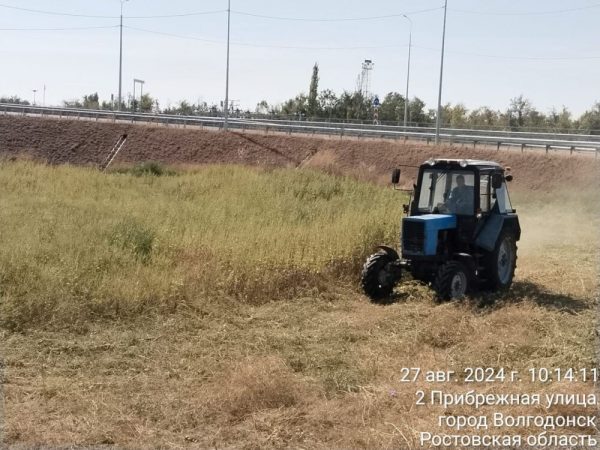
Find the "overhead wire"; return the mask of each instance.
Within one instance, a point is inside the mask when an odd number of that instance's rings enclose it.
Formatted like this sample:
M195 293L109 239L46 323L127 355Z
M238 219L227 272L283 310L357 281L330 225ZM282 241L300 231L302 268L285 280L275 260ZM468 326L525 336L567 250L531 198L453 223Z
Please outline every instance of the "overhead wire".
M562 9L541 11L519 12L502 12L470 10L465 9L453 8L449 8L449 11L467 14L483 15L502 16L524 16L547 15L560 14L573 12L592 9L600 7L600 4L594 4L578 7L568 8Z
M232 41L231 45L247 47L264 48L292 49L311 50L351 50L368 49L391 48L399 48L406 47L406 44L365 45L357 46L305 46L283 45L259 44ZM161 35L182 39L219 44L224 44L225 41L204 38L200 37L164 32L129 26L125 26L123 27L133 30L152 34Z
M303 17L275 16L252 13L244 11L232 10L231 13L234 14L252 17L272 20L289 21L314 22L334 22L357 21L364 21L377 20L401 17L405 15L414 15L443 9L443 6L440 6L431 8L408 12L374 16L358 17L332 18L311 18Z
M231 45L248 47L263 48L295 49L308 50L350 50L371 49L394 48L401 48L408 46L405 44L363 45L355 46L305 46L283 45L258 44L243 42L238 42L232 41ZM506 59L521 60L544 61L577 60L585 60L600 59L600 56L583 56L549 57L537 57L506 55L494 55L460 51L446 50L450 53L461 54L468 56L472 56L496 59ZM176 38L224 45L225 41L172 33L164 32L129 26L123 26L126 28L137 31ZM440 49L422 46L413 44L412 47L431 51L439 52Z
M61 31L82 30L105 29L109 29L118 28L120 25L113 25L109 26L101 26L79 27L68 27L46 28L38 28L34 27L26 28L0 28L0 31Z
M245 16L273 20L311 22L338 22L363 21L387 19L436 11L445 7L439 6L404 13L359 17L325 18L292 17L264 15L243 11L232 10L230 13ZM232 45L248 47L311 50L351 50L392 48L407 47L403 44L366 45L348 46L307 46L285 45L256 44L245 42L232 42ZM525 12L491 12L448 8L452 11L462 13L488 15L524 16L531 15L557 14L591 9L600 7L600 3L591 5L556 10ZM537 57L504 55L493 55L447 50L452 53L488 58L539 61L581 60L600 59L600 56ZM19 7L0 3L0 7L27 12L60 16L87 18L116 19L120 16L96 15L60 12ZM223 44L224 41L193 36L189 36L129 26L123 26L132 30L171 37L215 44ZM146 19L169 18L218 14L227 12L225 10L215 10L211 11L199 11L175 14L150 15L142 16L122 16L128 19ZM0 28L0 31L61 31L103 29L118 28L119 24L109 26L75 27L40 28ZM413 47L434 51L440 51L437 49L413 45Z
M76 17L85 18L95 18L112 19L119 18L119 16L95 15L82 14L62 12L58 12L19 7L5 4L0 4L1 8L16 10L26 12L41 14L60 16Z
M548 57L526 56L504 55L494 55L460 51L458 50L446 50L447 53L462 54L462 55L496 59L517 60L546 61L591 60L596 59L600 59L600 56L566 56ZM442 51L438 48L434 48L416 45L412 45L415 48L437 52Z
M26 8L3 4L0 4L1 8L9 9L26 12L49 15L70 17L104 19L117 19L121 16L117 15L110 16L108 15L95 15L75 13L53 11L36 9ZM136 16L123 16L124 18L131 19L146 19L169 18L218 14L227 12L227 10L200 11L172 14Z
M405 15L415 15L440 10L444 8L442 5L435 7L401 13L359 17L320 18L281 16L254 13L246 11L232 10L233 14L272 20L312 22L334 22L357 21L366 21L377 20L401 17ZM450 11L467 14L505 16L527 16L560 14L592 9L596 8L600 8L600 2L596 4L552 10L540 10L525 12L499 11L490 11L472 10L456 8L449 8ZM113 19L121 17L117 15L97 15L65 12L28 8L0 3L1 8L33 13L60 16L85 18L108 19ZM228 10L222 9L223 10L196 11L168 14L130 16L122 16L128 19L149 19L186 17L219 14L224 13Z

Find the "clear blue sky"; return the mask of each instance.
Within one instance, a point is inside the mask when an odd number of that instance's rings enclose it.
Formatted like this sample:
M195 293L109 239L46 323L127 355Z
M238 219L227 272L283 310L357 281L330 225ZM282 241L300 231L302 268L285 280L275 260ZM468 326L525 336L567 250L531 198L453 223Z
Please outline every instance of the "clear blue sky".
M238 13L310 19L335 19L394 15L429 9L435 10L410 15L414 23L411 95L421 97L431 109L436 106L443 9L443 0L305 0L299 1L233 0L230 99L239 100L243 108L253 109L260 99L275 104L308 89L312 64L320 63L320 89L329 88L337 92L354 89L362 60L374 60L372 91L382 96L389 91L405 92L409 22L400 16L361 21L320 21L276 20ZM443 102L462 103L469 108L485 105L505 110L511 98L523 93L542 112L565 105L577 116L600 100L600 0L524 0L518 3L499 0L449 0ZM6 6L85 15L119 16L120 0L0 0L0 53L3 62L0 77L0 95L16 95L32 100L32 89L38 89L39 104L44 83L47 87L46 104L55 104L97 91L103 100L118 90L118 18L79 17L42 14L11 9ZM146 89L165 107L182 99L219 103L224 96L226 17L227 0L131 0L124 5L125 26L207 40L184 39L124 28L124 95L131 92L133 77L146 80ZM12 31L7 28L69 28L74 27L113 27L96 29L55 31ZM202 12L221 11L213 14L165 18L134 18L130 17Z

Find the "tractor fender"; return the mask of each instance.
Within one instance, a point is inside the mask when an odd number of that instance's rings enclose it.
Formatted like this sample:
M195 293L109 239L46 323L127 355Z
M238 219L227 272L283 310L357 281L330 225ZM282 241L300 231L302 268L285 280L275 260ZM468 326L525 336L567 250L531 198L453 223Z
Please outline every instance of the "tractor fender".
M400 259L399 255L396 250L388 246L382 245L375 247L384 251L384 252L395 260L399 260Z
M453 255L453 259L462 263L471 271L471 276L475 274L477 267L476 261L472 254L465 253L454 253Z
M515 240L519 240L520 236L520 228L517 215L506 215L492 214L487 218L485 223L478 233L475 242L477 246L491 252L494 250L497 241L501 233L505 228L510 230L515 237Z
M486 220L482 227L479 231L476 238L475 243L478 247L482 248L488 251L493 251L497 240L504 226L504 216L497 214L491 214Z

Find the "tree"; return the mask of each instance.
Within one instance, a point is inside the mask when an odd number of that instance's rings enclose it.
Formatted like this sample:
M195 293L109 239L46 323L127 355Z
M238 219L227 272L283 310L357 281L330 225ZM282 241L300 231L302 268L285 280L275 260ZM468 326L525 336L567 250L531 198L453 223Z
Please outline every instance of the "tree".
M445 105L442 117L445 125L449 125L451 127L456 127L461 128L467 126L467 114L468 112L464 105L459 103L453 106L449 104Z
M100 108L99 97L97 92L94 93L89 95L84 95L82 104L83 108L90 109L98 109Z
M181 100L175 107L169 107L163 111L165 114L180 115L193 115L196 108L191 104L185 100Z
M19 96L13 95L15 96L4 97L0 97L0 103L6 103L13 104L26 105L24 106L30 105L30 102L26 100L22 100Z
M311 117L315 117L319 113L318 108L319 105L318 100L319 69L317 62L316 62L313 67L312 75L309 89L309 93L307 103L307 112Z
M514 127L523 127L525 124L525 119L530 115L533 108L531 102L522 95L521 95L510 100L510 106L508 112L511 118L510 125Z
M380 106L379 113L379 117L382 122L387 121L391 122L392 121L400 123L403 118L404 113L405 101L404 97L400 94L396 92L389 92L385 97L383 101Z
M283 114L288 115L294 115L300 117L298 118L306 117L307 113L307 98L305 94L299 94L293 99L288 100L284 102L281 109Z
M67 108L83 108L83 106L82 102L77 99L73 100L64 100L63 102L63 106Z
M142 95L141 99L139 102L139 109L140 111L145 113L152 112L155 106L155 100L150 96L151 95L147 93Z
M587 131L593 134L600 134L600 102L597 102L591 110L587 111L580 117L579 124L579 128Z
M571 113L564 105L559 113L555 108L552 109L546 119L548 126L555 131L562 132L570 131L573 127L573 122L571 117Z
M489 128L497 126L500 124L500 115L498 111L494 111L487 107L480 107L470 113L468 119L469 127L482 127Z
M256 113L259 114L265 115L269 113L269 105L267 101L265 100L263 100L257 104L255 110Z
M431 116L430 112L425 113L425 104L422 100L415 96L413 99L409 101L409 121L413 123L422 124L427 124L432 123L435 119L435 114Z
M343 119L350 120L355 119L362 120L367 119L372 107L370 101L364 97L361 92L355 92L351 93L345 90L340 97L337 110L338 112L338 117Z
M327 113L330 120L332 118L334 111L337 106L339 100L336 95L332 90L329 89L321 91L318 98L319 109L325 113Z

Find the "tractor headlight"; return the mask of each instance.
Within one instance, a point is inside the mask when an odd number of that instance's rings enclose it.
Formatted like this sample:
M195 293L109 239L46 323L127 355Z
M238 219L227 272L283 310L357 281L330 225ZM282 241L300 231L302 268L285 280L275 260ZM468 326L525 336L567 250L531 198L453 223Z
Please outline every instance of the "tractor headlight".
M463 168L467 167L468 163L468 161L466 160L461 160L459 163L459 165Z
M431 158L425 162L427 163L425 164L431 165L429 166L434 166L435 164L435 159Z

